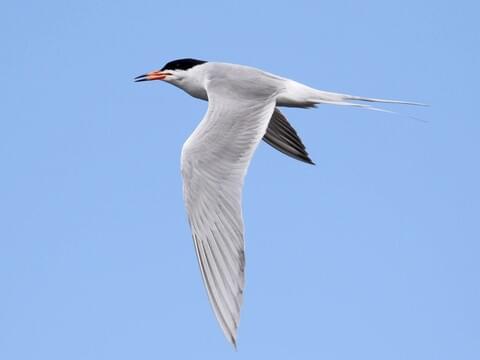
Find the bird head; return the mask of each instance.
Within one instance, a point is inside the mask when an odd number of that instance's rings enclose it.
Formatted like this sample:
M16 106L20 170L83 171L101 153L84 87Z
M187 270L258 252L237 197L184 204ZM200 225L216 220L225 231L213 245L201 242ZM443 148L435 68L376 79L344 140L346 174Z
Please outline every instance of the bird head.
M188 58L184 58L171 61L164 65L160 70L156 70L136 77L135 82L147 81L156 80L162 80L173 84L178 86L181 82L185 80L189 77L191 73L191 69L196 66L206 63L206 61Z

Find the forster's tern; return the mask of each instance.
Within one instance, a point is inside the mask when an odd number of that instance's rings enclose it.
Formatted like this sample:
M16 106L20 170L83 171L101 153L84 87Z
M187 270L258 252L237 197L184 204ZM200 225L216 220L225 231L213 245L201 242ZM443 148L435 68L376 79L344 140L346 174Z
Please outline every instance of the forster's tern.
M422 105L417 103L361 97L318 90L289 79L281 77L247 66L190 59L180 59L169 62L161 69L136 77L134 81L162 80L178 87L194 97L208 101L208 110L198 126L184 144L181 156L181 170L184 182L183 187L184 198L196 253L209 299L217 319L226 337L235 346L244 286L244 249L242 207L242 188L245 175L253 154L261 139L280 151L300 161L313 164L299 136L277 107L311 108L319 104L328 104L358 107L382 111L387 111L370 106L364 102Z

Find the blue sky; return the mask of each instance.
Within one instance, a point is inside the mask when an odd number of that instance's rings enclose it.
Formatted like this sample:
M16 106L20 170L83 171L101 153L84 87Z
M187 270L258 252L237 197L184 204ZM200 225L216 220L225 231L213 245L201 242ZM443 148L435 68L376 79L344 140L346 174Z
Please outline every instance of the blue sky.
M245 1L215 2L19 1L2 3L0 15L1 64L0 151L0 359L7 359L260 359L480 359L480 226L478 89L480 52L479 5L473 1L404 1L398 2L372 1ZM427 121L422 123L403 116L326 106L312 110L290 109L284 111L301 136L317 166L295 162L261 143L250 168L244 193L247 257L247 286L239 333L239 351L234 353L215 322L202 284L183 207L179 163L181 146L203 115L207 105L159 82L135 84L132 78L180 56L248 64L324 89L367 96L420 101L432 104L429 108L388 107Z

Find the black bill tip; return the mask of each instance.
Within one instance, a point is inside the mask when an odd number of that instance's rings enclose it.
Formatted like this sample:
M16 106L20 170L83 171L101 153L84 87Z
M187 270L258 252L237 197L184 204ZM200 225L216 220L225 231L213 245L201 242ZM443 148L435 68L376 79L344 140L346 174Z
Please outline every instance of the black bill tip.
M140 75L134 78L134 82L148 81L149 80L148 78L148 74L144 74Z

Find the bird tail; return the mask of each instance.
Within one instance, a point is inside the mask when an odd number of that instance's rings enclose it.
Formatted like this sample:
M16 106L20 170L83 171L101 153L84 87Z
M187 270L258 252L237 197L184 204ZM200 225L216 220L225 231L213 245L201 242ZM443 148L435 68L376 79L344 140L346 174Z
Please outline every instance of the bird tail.
M416 117L399 113L391 110L385 109L367 104L364 102L373 103L395 104L419 106L429 106L426 104L417 102L397 100L363 97L346 94L323 91L311 88L309 89L313 90L307 100L308 106L315 106L318 104L327 104L359 108L387 113L397 115L405 116L414 120L422 122L426 122L426 121Z
M324 91L315 89L291 80L287 82L286 91L281 95L277 101L277 106L298 107L313 107L319 104L328 104L342 106L346 106L390 113L396 113L393 111L380 108L365 103L365 102L374 103L397 104L420 106L429 106L422 103L407 101L394 100L375 98L363 97L346 94Z
M315 92L311 100L320 103L335 103L341 104L350 105L349 101L375 102L377 103L400 104L407 105L424 106L428 106L425 104L416 102L395 100L384 99L374 98L355 96L351 95L317 90L315 88Z
M396 115L405 116L414 120L422 122L426 122L425 120L412 116L399 113L398 112L381 108L367 104L357 102L381 103L390 104L395 104L419 106L428 106L427 104L416 102L398 100L394 100L374 98L363 97L337 93L316 90L316 96L312 100L315 104L327 104L360 108L392 114Z

